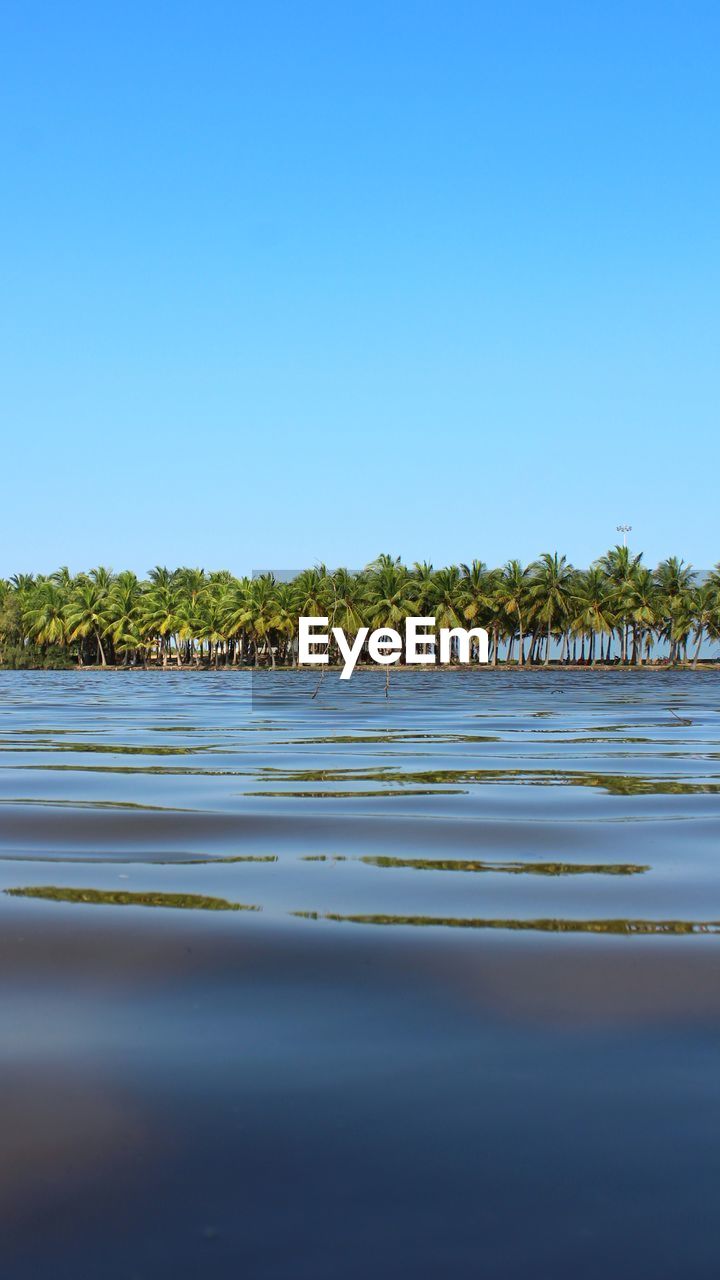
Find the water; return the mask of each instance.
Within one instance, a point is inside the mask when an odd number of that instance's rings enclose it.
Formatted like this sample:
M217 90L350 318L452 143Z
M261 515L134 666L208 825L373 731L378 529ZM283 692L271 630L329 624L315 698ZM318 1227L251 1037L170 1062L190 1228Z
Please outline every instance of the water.
M13 1280L228 1277L498 1276L715 1276L720 1155L720 685L714 672L393 673L386 699L383 673L368 670L346 684L311 673L0 673L0 1105L3 1274Z

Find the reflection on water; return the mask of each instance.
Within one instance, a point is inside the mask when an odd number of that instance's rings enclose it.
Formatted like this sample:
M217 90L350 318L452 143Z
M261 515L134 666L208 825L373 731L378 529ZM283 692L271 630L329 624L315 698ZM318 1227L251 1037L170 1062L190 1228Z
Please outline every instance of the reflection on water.
M451 783L490 785L577 786L599 788L612 795L713 793L720 790L720 782L692 782L674 778L642 777L575 771L554 771L543 769L445 770L404 772L387 768L366 772L348 770L304 772L300 771L269 771L276 782L298 782L351 783L372 782L399 785L421 782L432 785L432 789L408 788L403 794L426 794L459 790L443 784ZM280 796L331 796L400 794L404 792L391 792L387 787L382 791L333 791L325 790L299 791L254 791L249 794Z
M712 672L427 672L394 673L386 700L383 673L362 672L346 683L296 672L0 673L0 951L4 996L0 1011L0 1125L12 1173L0 1174L3 1280L237 1277L364 1280L370 1275L604 1278L617 1272L705 1278L716 1271L720 1030L720 679Z
M352 799L372 798L376 799L403 798L410 796L429 796L439 794L462 794L462 788L442 787L425 788L417 787L406 787L401 790L393 790L387 787L370 790L363 790L358 788L350 790L325 790L321 789L305 790L257 790L248 792L250 796L271 798Z
M416 870L475 872L479 873L492 872L512 874L531 874L552 876L586 874L624 875L639 874L649 870L648 866L625 864L591 864L552 862L483 862L464 859L419 859L384 856L365 856L360 860L368 865L386 868L408 868Z
M370 914L354 915L328 912L321 915L314 912L303 911L294 913L300 918L369 925L430 927L445 927L469 929L498 929L564 933L618 934L677 934L716 933L720 931L720 921L707 922L672 920L655 921L651 920L627 920L507 919L488 919L410 915L411 916Z
M189 910L224 911L260 911L259 906L227 901L226 899L195 894L151 893L70 888L60 888L53 886L36 886L31 888L23 887L7 889L3 891L13 897L22 897L61 902L116 906L156 907Z

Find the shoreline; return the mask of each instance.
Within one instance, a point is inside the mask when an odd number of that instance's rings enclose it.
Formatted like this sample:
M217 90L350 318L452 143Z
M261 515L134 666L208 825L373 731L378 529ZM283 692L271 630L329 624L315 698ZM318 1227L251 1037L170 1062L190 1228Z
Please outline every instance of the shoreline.
M588 664L552 662L537 665L506 663L436 665L394 664L388 667L372 663L356 664L355 672L371 672L380 678L399 673L407 675L425 674L435 671L446 675L495 673L542 674L573 672L599 674L618 673L649 673L662 674L684 672L720 671L720 659L700 659L695 663L646 663L640 664L606 663ZM30 666L17 668L0 666L0 674L23 671L38 671L49 674L89 673L128 674L132 673L183 674L211 674L244 673L254 675L293 674L315 675L319 681L324 674L337 673L343 671L343 664L328 664L322 668L322 676L316 666L267 666L188 664L165 664L134 665L116 664L57 667Z

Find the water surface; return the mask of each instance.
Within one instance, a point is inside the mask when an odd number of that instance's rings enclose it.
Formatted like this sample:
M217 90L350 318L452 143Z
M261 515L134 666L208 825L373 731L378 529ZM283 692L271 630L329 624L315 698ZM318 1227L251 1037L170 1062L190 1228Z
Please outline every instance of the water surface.
M310 673L85 672L0 674L0 948L3 976L0 1204L7 1275L13 1277L283 1277L608 1275L613 1272L697 1277L716 1275L720 1024L720 682L714 672L397 672L385 697L384 673L359 671L348 683Z

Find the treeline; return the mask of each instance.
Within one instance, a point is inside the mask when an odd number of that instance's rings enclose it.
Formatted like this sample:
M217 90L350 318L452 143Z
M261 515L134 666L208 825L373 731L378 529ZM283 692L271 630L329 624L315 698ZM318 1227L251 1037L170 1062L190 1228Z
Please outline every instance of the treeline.
M408 615L435 616L437 627L484 626L490 634L490 661L494 664L602 663L697 662L703 642L720 640L720 566L702 578L681 560L671 557L652 570L627 548L618 545L586 570L575 569L564 556L547 553L526 567L515 559L494 570L479 561L438 569L424 562L408 566L385 554L359 573L321 566L304 571L289 581L278 581L271 573L250 579L200 569L155 567L144 581L132 573L97 568L73 577L65 567L48 576L17 575L0 583L0 662L7 667L58 667L74 665L291 665L296 661L298 617L323 616L351 637L361 626L401 628Z

